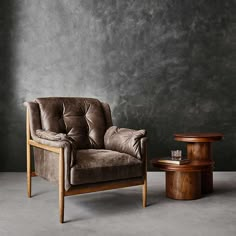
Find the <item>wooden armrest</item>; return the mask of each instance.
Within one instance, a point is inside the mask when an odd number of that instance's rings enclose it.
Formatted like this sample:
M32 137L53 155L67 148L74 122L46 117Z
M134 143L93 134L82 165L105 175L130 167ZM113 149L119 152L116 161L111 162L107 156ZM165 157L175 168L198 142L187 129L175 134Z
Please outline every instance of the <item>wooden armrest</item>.
M43 149L49 151L56 153L58 153L59 155L61 148L57 147L53 147L48 145L42 144L39 143L35 141L30 139L29 141L28 139L28 144L35 147Z

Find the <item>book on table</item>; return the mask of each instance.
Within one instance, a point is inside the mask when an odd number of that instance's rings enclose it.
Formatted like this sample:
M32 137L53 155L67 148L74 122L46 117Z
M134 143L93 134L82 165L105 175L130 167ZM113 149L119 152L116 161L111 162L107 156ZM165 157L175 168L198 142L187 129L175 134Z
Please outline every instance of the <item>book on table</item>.
M158 162L170 164L174 164L178 165L190 163L190 159L184 158L178 159L174 159L170 157L166 157L164 158L158 159Z

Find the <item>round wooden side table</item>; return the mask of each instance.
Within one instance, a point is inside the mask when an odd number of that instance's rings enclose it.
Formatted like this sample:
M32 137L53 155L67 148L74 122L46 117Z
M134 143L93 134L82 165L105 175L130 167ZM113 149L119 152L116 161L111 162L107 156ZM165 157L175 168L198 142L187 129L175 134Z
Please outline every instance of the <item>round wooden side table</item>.
M159 162L158 158L151 161L153 166L165 171L166 173L166 196L173 199L182 200L192 200L200 198L202 194L201 182L201 173L204 169L204 171L208 171L210 165L211 168L214 163L213 161L203 162L193 161L190 163L181 165Z
M213 161L211 147L211 143L217 141L222 140L223 136L223 134L219 133L184 133L180 134L174 134L174 139L177 141L187 142L187 158L193 161L197 161L201 163L206 162L204 163ZM201 175L201 183L202 193L209 193L213 192L213 165L212 167L209 163L209 168L206 170L202 170Z

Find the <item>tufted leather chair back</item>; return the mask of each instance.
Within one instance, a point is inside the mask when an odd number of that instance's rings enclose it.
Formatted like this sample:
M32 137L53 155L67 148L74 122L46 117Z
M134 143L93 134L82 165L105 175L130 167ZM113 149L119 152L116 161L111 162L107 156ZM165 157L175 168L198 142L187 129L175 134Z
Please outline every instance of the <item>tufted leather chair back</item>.
M47 98L37 98L35 101L38 103L40 111L42 129L51 131L59 133L65 133L72 138L77 142L80 149L100 148L104 148L104 135L106 131L107 126L104 111L102 104L99 100L91 98L67 97L51 97Z

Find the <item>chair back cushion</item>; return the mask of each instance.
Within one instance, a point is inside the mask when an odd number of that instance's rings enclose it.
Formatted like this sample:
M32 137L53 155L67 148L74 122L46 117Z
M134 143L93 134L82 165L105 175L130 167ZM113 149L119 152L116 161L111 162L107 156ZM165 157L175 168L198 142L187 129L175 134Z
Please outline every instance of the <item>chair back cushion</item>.
M58 133L65 133L72 138L78 143L78 147L81 149L97 148L98 149L104 147L104 136L106 129L106 122L103 108L101 103L99 100L91 98L67 97L50 97L48 98L37 98L36 101L39 104L41 120L42 129Z

